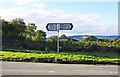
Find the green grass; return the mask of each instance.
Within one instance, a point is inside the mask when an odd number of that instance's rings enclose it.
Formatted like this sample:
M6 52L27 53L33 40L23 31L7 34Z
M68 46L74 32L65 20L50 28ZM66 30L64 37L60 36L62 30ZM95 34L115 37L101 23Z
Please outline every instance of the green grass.
M36 53L34 50L34 52L32 51L31 50L29 54L28 51L21 52L17 51L19 52L4 51L1 51L0 53L2 57L3 62L4 61L8 61L23 62L43 62L58 63L73 63L77 64L75 63L80 64L116 64L116 65L120 63L120 57L116 54L99 54L83 53L79 54L64 52L58 54L56 53L43 53L43 51L37 51L40 53Z

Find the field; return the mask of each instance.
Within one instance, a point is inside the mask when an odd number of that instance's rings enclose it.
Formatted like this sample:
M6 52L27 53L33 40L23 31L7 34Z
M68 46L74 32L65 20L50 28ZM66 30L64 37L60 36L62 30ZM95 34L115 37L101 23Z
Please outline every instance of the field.
M74 53L62 52L58 54L59 53L43 53L43 51L26 51L22 52L16 51L18 52L10 51L1 51L0 53L2 57L2 59L1 57L2 61L8 61L23 62L38 62L53 63L67 63L82 64L114 64L116 65L120 63L120 57L116 54L94 54L82 53L76 54ZM29 52L31 53L28 53Z

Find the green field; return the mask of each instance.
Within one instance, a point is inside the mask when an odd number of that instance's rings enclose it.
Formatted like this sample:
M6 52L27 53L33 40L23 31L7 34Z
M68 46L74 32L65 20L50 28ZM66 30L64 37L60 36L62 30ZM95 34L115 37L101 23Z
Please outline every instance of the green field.
M2 59L1 57L2 61L8 61L23 62L45 62L49 63L47 62L52 63L68 63L72 64L70 63L79 64L113 64L118 65L120 62L120 57L116 54L98 54L82 53L76 54L74 53L62 52L58 54L59 53L43 53L43 51L26 51L22 52L16 51L17 52L11 51L1 51L0 53L2 57ZM31 53L28 53L29 52Z

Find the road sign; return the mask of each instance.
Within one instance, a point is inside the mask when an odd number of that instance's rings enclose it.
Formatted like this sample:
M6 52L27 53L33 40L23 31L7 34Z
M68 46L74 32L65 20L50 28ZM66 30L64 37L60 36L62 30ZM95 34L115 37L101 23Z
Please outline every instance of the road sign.
M67 41L67 39L58 39L61 41Z
M60 30L72 30L73 26L72 23L60 23L59 31Z
M52 31L65 30L72 30L73 26L72 23L48 23L46 27L48 31Z
M48 23L46 27L48 31L57 31L57 23Z
M58 31L57 44L57 51L59 54L59 40L61 41L67 41L67 39L62 39L60 40L59 37L59 30L72 30L73 27L72 23L48 23L46 27L48 31Z

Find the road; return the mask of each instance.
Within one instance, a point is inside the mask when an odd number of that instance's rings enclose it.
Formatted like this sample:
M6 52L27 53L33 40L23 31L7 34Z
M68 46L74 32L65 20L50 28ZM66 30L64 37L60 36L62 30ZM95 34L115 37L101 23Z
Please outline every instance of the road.
M28 63L24 62L2 62L2 75L118 75L118 66L114 65L92 65L76 64L62 64L46 63L30 63L26 62Z

